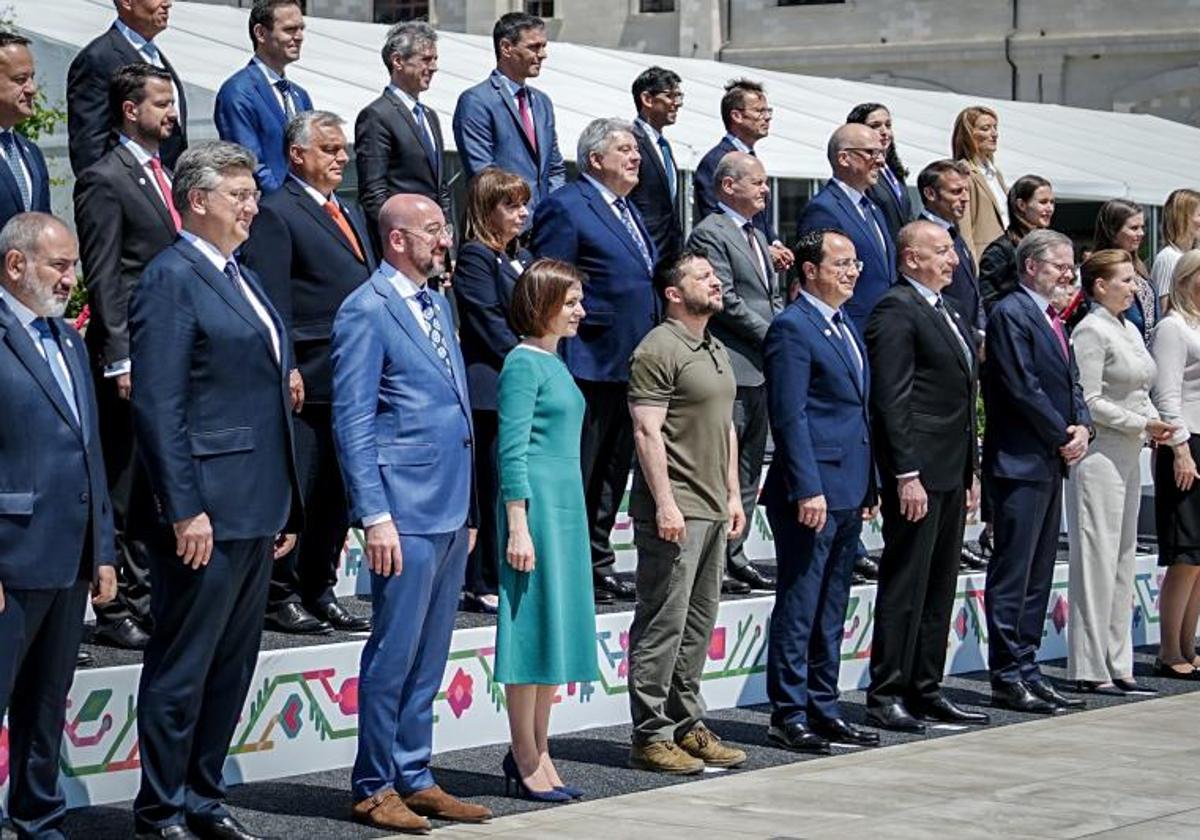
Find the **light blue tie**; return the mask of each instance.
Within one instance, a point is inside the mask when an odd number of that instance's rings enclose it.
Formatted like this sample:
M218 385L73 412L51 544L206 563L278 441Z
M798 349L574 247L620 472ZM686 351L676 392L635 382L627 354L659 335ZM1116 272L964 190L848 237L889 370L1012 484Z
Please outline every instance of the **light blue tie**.
M157 47L151 42L146 42L140 49L141 54L147 59L148 63L160 68L163 67L161 56Z
M22 209L28 211L31 207L31 189L22 165L22 160L13 130L9 129L0 133L0 144L3 148L5 161L17 185L22 204Z
M64 364L60 348L48 321L44 318L36 318L31 322L32 328L37 332L51 372L62 392L68 404L77 423L79 422L79 415L73 386Z
M649 250L635 223L627 202L622 198L618 197L614 202L623 223L629 234L636 244L648 271L652 274L654 267Z
M431 166L436 174L438 170L438 162L436 149L433 143L424 111L425 107L418 102L413 105L413 115L418 128L418 137Z
M664 166L668 183L671 199L675 202L677 189L676 176L676 170L670 145L666 139L660 134L657 139L657 143L662 154Z
M438 313L433 301L432 297L427 289L423 288L415 295L420 304L422 315L429 328L428 337L438 358L444 363L452 381L455 380L454 373L449 351L445 341L445 337Z

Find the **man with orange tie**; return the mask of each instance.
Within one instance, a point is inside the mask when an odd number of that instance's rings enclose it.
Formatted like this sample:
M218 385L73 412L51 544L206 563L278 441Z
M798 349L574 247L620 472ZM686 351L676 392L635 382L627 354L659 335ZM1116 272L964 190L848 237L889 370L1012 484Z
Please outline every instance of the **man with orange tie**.
M285 130L285 145L290 171L281 188L263 200L241 253L242 262L254 270L286 326L294 348L295 369L291 371L292 392L299 398L295 426L297 467L308 516L295 549L273 565L266 627L292 633L327 633L330 628L353 632L370 630L370 619L351 615L334 597L338 561L349 526L346 496L332 440L330 341L333 319L344 298L374 272L377 263L363 210L356 203L334 196L348 161L342 118L328 111L306 111L291 119Z
M145 544L139 537L139 528L154 520L153 504L135 454L130 406L131 376L128 312L132 292L144 267L176 238L180 220L172 202L170 172L161 164L160 145L174 134L177 118L172 77L168 71L144 62L118 67L109 83L110 114L120 142L80 176L75 185L75 215L91 314L85 340L92 360L99 412L99 427L113 507L120 574L117 599L96 609L97 639L122 648L144 649L151 629L149 576Z

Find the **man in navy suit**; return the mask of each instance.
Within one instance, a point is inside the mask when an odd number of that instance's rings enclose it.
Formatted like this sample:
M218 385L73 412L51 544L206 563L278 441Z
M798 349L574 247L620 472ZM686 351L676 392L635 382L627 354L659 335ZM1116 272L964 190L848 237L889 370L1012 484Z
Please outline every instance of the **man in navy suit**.
M88 360L81 338L62 318L76 280L78 249L74 237L60 221L43 213L26 213L11 218L0 232L0 454L0 579L0 720L8 711L10 781L8 813L20 837L59 838L67 806L59 780L59 758L66 714L66 699L74 673L90 583L95 605L110 601L115 593L112 521Z
M1076 364L1061 318L1049 302L1058 289L1074 281L1073 245L1067 236L1049 229L1030 232L1016 249L1020 286L994 306L988 319L983 390L987 419L983 445L983 472L992 505L994 552L987 569L985 602L993 705L1025 712L1047 713L1083 706L1083 700L1063 697L1042 674L1036 660L1043 634L1060 532L1062 484L1068 468L1086 456L1092 423L1080 386Z
M492 815L487 808L457 800L438 787L431 772L433 701L443 678L473 528L469 530L472 501L472 435L466 373L445 297L427 288L427 279L442 272L451 236L440 207L426 196L400 193L386 201L379 216L384 259L377 271L345 299L334 320L332 341L334 438L349 497L351 519L365 527L374 617L373 631L363 651L360 668L358 750L352 774L353 820L380 828L408 832L427 832L430 818L482 823Z
M834 175L803 209L798 226L798 236L817 229L834 228L850 237L862 266L852 297L846 305L846 312L860 331L865 330L867 319L875 303L896 281L896 262L895 245L887 234L887 224L880 209L865 194L869 187L877 182L884 159L884 151L877 132L862 124L847 124L838 128L829 139L827 154Z
M519 175L530 185L531 197L528 203L531 214L545 197L565 184L565 165L559 150L552 101L548 95L529 86L527 81L538 76L546 55L547 39L544 20L522 12L511 12L498 19L492 33L497 66L489 77L460 94L453 118L453 131L465 176L468 180L488 166L496 166Z
M958 310L966 316L978 339L982 339L986 321L978 280L977 268L973 254L958 230L958 225L968 209L970 169L964 163L947 159L932 162L919 173L917 184L924 206L922 217L939 225L950 235L958 261L954 269L952 282L941 292L956 303Z
M538 208L533 225L532 250L536 257L552 257L576 265L589 277L584 290L585 318L576 337L564 342L563 355L587 402L581 442L581 455L597 602L634 597L633 586L613 576L615 557L608 539L624 494L634 452L632 421L626 407L630 357L634 348L657 322L660 312L653 281L656 256L654 241L627 197L637 182L640 159L631 124L619 119L596 119L587 125L577 143L580 178L552 195Z
M142 777L134 808L138 837L253 838L225 809L222 767L256 666L272 560L291 548L303 514L293 452L290 344L283 323L253 274L239 265L232 253L244 242L257 209L253 154L233 144L216 141L193 146L181 156L174 174L173 198L182 218L181 236L147 266L134 292L130 313L133 411L137 445L153 487L160 523L150 538L154 631L146 651L139 687L137 715Z
M255 0L249 15L249 29L254 55L249 63L222 84L215 101L214 122L221 139L241 145L252 152L258 161L254 174L260 190L267 195L279 188L287 177L288 162L284 147L284 134L287 123L294 115L313 108L310 97L302 87L285 77L286 66L299 59L304 36L305 24L299 0Z
M12 32L0 32L0 227L16 214L31 211L50 213L49 176L44 157L40 149L15 130L15 126L33 114L35 97L38 90L34 77L34 63L28 39Z
M838 705L838 675L851 576L863 520L871 518L876 501L868 411L871 378L864 341L843 306L852 296L861 269L852 239L835 230L812 230L799 237L796 253L802 276L800 296L772 322L763 345L770 421L775 450L762 493L776 542L778 561L778 587L769 630L767 688L772 710L768 739L789 750L827 753L830 741L865 746L878 744L878 736L844 721Z
M672 71L655 66L643 71L633 82L632 91L638 115L633 122L633 130L641 160L637 184L628 197L640 213L644 224L655 244L660 268L672 264L683 248L683 237L678 200L680 177L672 147L663 132L666 127L674 124L683 101L680 76Z
M171 0L115 0L117 18L111 27L84 47L71 62L67 76L68 143L72 171L78 177L119 143L114 129L108 97L110 80L116 70L127 65L145 62L167 71L171 77L178 118L169 136L162 142L161 157L165 168L172 169L187 144L187 104L183 84L170 63L152 40L168 27Z
M268 297L280 314L293 346L290 382L298 397L295 423L297 463L304 495L306 522L295 550L273 566L266 627L292 633L328 632L329 627L352 632L369 630L370 621L349 613L334 596L339 560L349 525L345 494L333 444L331 423L332 371L329 355L333 319L344 298L374 272L376 261L362 208L335 195L348 160L342 118L328 111L307 111L291 119L286 134L291 171L283 187L264 199L241 253L242 262L257 274Z

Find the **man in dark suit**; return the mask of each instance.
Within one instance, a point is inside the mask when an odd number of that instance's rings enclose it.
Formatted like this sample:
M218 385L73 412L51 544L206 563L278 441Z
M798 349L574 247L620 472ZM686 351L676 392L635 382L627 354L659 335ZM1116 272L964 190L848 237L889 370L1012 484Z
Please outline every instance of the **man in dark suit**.
M577 337L564 341L563 355L587 402L581 445L581 458L589 523L596 601L634 597L633 586L613 576L615 558L609 538L626 486L634 451L632 425L627 406L629 359L634 348L659 319L659 303L653 285L655 246L637 211L626 198L637 181L640 159L631 124L619 119L597 119L588 124L578 142L579 179L550 196L537 210L533 226L532 249L535 256L556 258L576 265L590 278L584 289L585 318Z
M166 169L172 169L178 157L187 146L187 106L182 83L171 64L152 41L167 28L171 0L115 0L117 19L111 27L83 48L74 58L68 70L67 84L68 136L69 153L72 170L77 177L117 144L108 98L110 77L118 68L135 63L146 62L167 71L171 76L178 118L170 136L162 142L160 156Z
M994 552L988 565L985 600L993 705L1027 712L1048 713L1084 705L1081 699L1064 697L1046 680L1037 663L1052 582L1060 529L1062 486L1068 467L1086 456L1092 423L1079 383L1078 370L1060 318L1049 302L1058 288L1074 281L1073 245L1067 236L1051 230L1037 230L1027 234L1016 250L1020 286L996 304L989 315L983 388L987 421L983 445L983 473L992 505Z
M943 294L955 303L957 308L966 318L968 324L981 341L986 322L974 256L958 230L958 224L968 209L970 169L961 162L946 159L935 161L924 168L918 177L917 184L924 206L922 217L937 224L948 232L958 258L952 281Z
M531 214L545 197L565 183L565 165L559 150L552 102L548 95L529 86L527 81L538 76L546 55L547 39L544 20L522 12L511 12L498 19L492 32L497 65L489 77L460 95L453 119L453 131L465 176L468 180L488 166L496 166L519 175L529 184L531 191L529 206Z
M655 66L642 72L633 82L632 91L638 115L633 122L633 131L641 158L638 181L628 198L637 208L658 252L659 267L670 265L684 246L678 199L680 176L672 148L662 131L675 123L683 100L680 77L672 71Z
M882 506L884 546L875 606L867 717L872 724L901 731L925 731L918 718L947 723L988 723L987 715L962 709L941 694L951 612L955 598L966 511L977 508L979 492L975 430L977 354L973 329L944 293L951 281L958 258L948 233L935 222L919 220L902 227L897 242L903 279L883 295L870 316L866 336L871 372L871 405Z
M217 141L194 146L182 155L174 174L173 197L182 219L181 237L149 263L134 291L130 312L133 411L138 450L152 482L160 521L151 538L153 612L157 623L146 652L138 690L138 730L142 778L134 809L138 837L253 838L224 807L223 763L256 666L272 560L290 549L303 514L293 452L290 347L284 325L252 273L238 265L233 252L245 240L257 205L253 155L236 145Z
M407 21L395 25L389 30L382 52L384 63L390 74L390 82L381 95L359 113L355 126L355 155L358 177L358 197L372 227L373 239L380 209L387 198L399 193L421 194L438 203L447 219L452 218L449 187L445 171L443 137L437 113L419 101L420 94L428 90L438 67L437 33L426 21Z
M288 121L298 113L312 109L312 102L307 92L299 85L285 77L286 67L300 58L305 26L300 0L254 0L249 17L249 31L254 54L249 64L224 82L217 94L214 110L214 123L221 139L238 144L251 151L257 159L255 177L261 191L268 194L279 188L287 177L288 162L284 147L284 133Z
M777 547L779 581L769 632L766 688L773 708L767 738L788 750L827 753L830 741L870 747L879 737L845 721L838 705L838 678L850 579L863 520L872 516L876 498L868 413L870 373L862 337L842 307L853 293L860 268L852 240L835 230L815 230L802 235L795 248L802 278L800 296L773 321L765 339L764 354L770 420L775 450L762 493Z
M76 663L90 581L95 605L110 601L115 591L112 523L87 355L79 335L62 318L76 279L78 250L74 237L60 221L41 212L15 215L0 231L0 450L5 484L0 499L0 720L8 713L9 816L20 837L59 838L67 806L59 780L59 758L66 714L66 702Z
M11 32L0 32L0 227L16 214L31 211L50 213L49 176L43 153L38 147L16 131L14 127L33 114L35 97L38 90L34 77L34 62L27 38Z
M714 174L718 211L706 217L692 231L687 245L704 249L722 284L724 307L713 316L711 330L728 349L737 383L732 424L738 441L738 476L743 508L750 522L756 509L768 430L767 395L763 370L762 343L773 318L783 309L786 291L782 277L772 266L766 237L750 220L764 207L770 188L763 167L755 156L733 151L720 161ZM746 595L753 589L773 590L776 582L756 569L744 552L745 532L728 538L725 591Z
M857 256L862 265L853 296L846 305L846 312L860 330L865 330L868 316L875 303L896 281L895 245L887 235L886 221L878 207L864 194L877 180L885 157L877 132L864 125L847 124L838 128L830 138L826 152L834 175L803 209L798 226L798 236L814 230L830 228L840 230L853 241Z
M371 629L369 620L354 616L338 603L334 594L339 560L349 525L345 494L333 444L330 408L332 397L330 342L333 319L343 299L374 272L376 261L361 207L333 195L341 182L348 157L342 119L331 112L307 111L292 119L285 133L292 173L281 189L265 198L240 255L244 265L255 272L284 323L293 345L291 387L301 395L295 420L296 457L307 515L296 549L273 565L266 627L292 633L327 632L329 628L357 632Z
M120 142L78 178L75 188L75 215L91 313L86 338L96 378L100 428L121 564L117 599L96 611L97 638L123 648L144 649L150 628L150 577L144 528L154 521L152 501L133 448L133 428L129 400L131 383L128 314L130 297L145 266L175 239L179 220L171 197L170 174L160 160L161 142L172 135L176 121L172 80L168 72L143 62L119 68L110 81L111 112Z

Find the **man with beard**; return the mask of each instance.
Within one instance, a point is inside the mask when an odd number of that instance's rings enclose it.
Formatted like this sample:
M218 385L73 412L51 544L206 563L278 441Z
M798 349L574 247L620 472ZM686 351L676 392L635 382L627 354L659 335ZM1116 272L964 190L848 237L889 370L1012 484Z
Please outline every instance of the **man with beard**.
M643 339L632 355L628 398L638 456L630 505L638 554L636 607L630 631L628 680L633 729L630 766L670 774L701 773L706 766L733 767L745 762L745 752L726 746L705 725L700 683L710 636L717 616L727 537L739 535L746 525L738 483L737 441L731 421L736 385L729 356L721 342L707 331L710 318L722 310L722 283L702 250L687 247L665 273L666 319Z
M49 176L42 150L16 131L15 127L33 114L35 97L38 90L34 77L34 62L27 38L12 32L0 32L0 227L16 214L31 211L50 213Z

